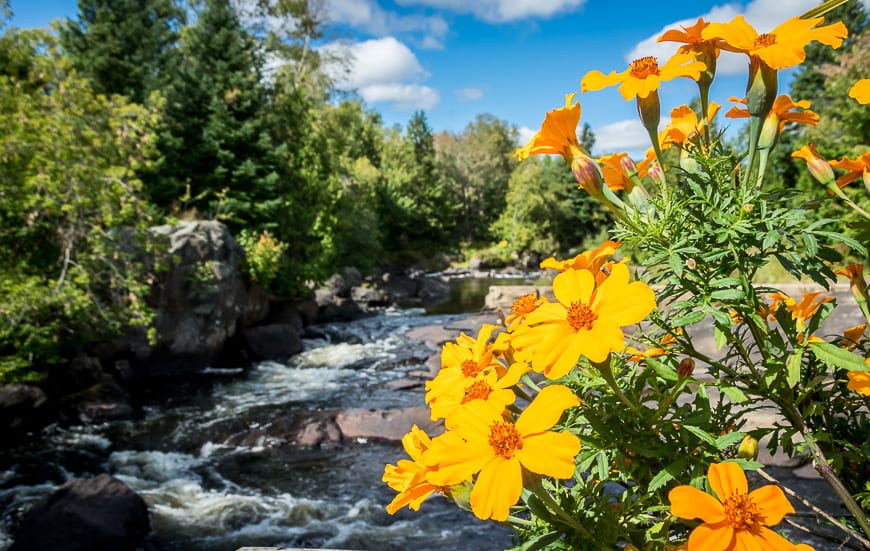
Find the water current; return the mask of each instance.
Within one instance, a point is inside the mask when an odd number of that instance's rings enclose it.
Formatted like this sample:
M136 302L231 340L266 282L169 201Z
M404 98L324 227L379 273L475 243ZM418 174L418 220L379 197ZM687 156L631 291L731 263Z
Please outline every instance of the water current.
M499 550L511 545L510 530L492 523L484 524L440 497L429 499L416 514L406 509L391 517L383 509L395 494L380 481L384 465L404 457L399 444L353 442L327 449L302 450L263 439L243 446L227 445L228 436L247 429L253 431L279 416L303 410L361 407L391 408L422 405L422 388L400 391L389 389L384 383L407 377L407 371L419 370L432 350L406 336L416 326L459 324L467 315L425 315L424 310L397 310L355 322L318 326L320 338L306 340L304 352L284 363L262 362L246 369L211 371L198 380L172 381L143 390L136 398L141 410L140 419L86 427L52 428L0 457L0 551L10 547L15 518L24 508L70 478L109 473L125 482L148 502L152 528L146 551L232 551L245 546L270 546L384 550Z

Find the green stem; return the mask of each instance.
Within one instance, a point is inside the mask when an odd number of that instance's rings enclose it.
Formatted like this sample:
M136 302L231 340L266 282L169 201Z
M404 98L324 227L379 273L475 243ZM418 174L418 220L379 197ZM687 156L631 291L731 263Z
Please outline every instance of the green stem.
M610 356L603 362L591 362L598 370L602 377L620 401L635 413L641 413L640 408L629 399L622 391L617 384L610 366Z

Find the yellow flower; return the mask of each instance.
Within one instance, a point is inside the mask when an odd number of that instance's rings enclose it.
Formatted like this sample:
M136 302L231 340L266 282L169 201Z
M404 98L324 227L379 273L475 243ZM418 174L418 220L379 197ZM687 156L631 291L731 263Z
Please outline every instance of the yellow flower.
M658 346L646 349L642 351L633 347L627 347L625 351L630 355L626 360L630 362L637 362L645 359L671 353L671 345L676 342L676 338L674 334L668 332L661 340Z
M781 94L775 100L763 123L758 148L770 148L774 147L787 122L791 122L807 124L814 126L818 124L819 116L814 112L809 110L810 102L805 100L795 102L786 94ZM724 115L729 118L749 118L751 113L746 109L735 106ZM732 96L728 100L746 105L746 98L738 99Z
M825 185L832 185L835 181L833 171L830 164L819 154L812 142L811 142L791 154L792 158L800 158L807 162L807 166L811 174L816 180Z
M511 388L518 383L520 378L530 370L529 365L521 361L512 365L504 375L500 377L496 370L490 369L484 371L474 378L465 378L458 384L452 387L446 384L435 400L430 402L432 419L446 419L445 424L449 427L456 412L476 400L488 401L501 410L515 401L516 396Z
M745 53L758 59L768 67L775 70L780 70L800 64L806 59L804 49L811 41L817 41L837 49L848 35L848 31L842 22L820 27L815 27L824 21L823 17L812 19L791 18L768 33L759 34L742 16L738 16L728 23L712 23L702 30L702 38L706 40L721 39L720 48L728 51Z
M524 321L526 315L530 314L539 306L544 303L545 299L536 292L523 295L513 302L511 313L503 320L508 332L512 332L518 325Z
M624 263L612 265L611 274L598 286L595 282L595 275L589 270L568 269L555 277L552 289L558 302L547 302L526 317L526 323L515 331L511 340L518 359L531 362L533 370L544 373L549 379L557 379L568 373L576 364L581 354L593 362L603 362L612 351L622 351L626 345L621 327L634 324L644 319L655 306L655 296L650 286L638 281L629 283L629 269Z
M690 141L696 139L712 121L720 107L717 103L712 102L709 107L709 113L707 119L699 121L698 117L694 110L686 104L672 109L671 114L671 123L664 129L662 143L663 147L674 144L682 148L687 145Z
M435 439L423 459L432 469L430 480L442 485L456 484L468 479L478 472L470 498L472 511L478 518L502 521L508 517L510 507L518 501L522 491L524 470L541 475L563 479L572 478L575 467L575 458L581 447L579 438L567 431L555 432L550 430L567 408L578 406L580 402L570 389L561 385L552 385L543 388L514 422L505 419L502 410L482 401L474 402L456 414L454 427Z
M661 68L656 58L650 56L637 59L632 61L628 69L620 73L613 71L606 75L597 70L590 71L581 79L581 92L598 90L619 84L619 91L627 102L636 98L645 98L658 89L661 82L671 80L678 77L687 77L697 80L700 74L706 67L704 63L696 60L693 53L676 53Z
M861 104L866 104L870 103L870 79L861 79L853 85L849 92L849 96L857 100Z
M581 107L579 103L574 103L575 93L565 95L565 106L551 111L547 113L539 131L532 138L525 146L516 150L514 154L519 160L523 160L533 155L548 154L560 154L568 164L571 164L575 156L575 152L582 149L577 139L576 130L581 114Z
M726 462L711 465L708 471L708 481L718 499L690 485L682 485L670 490L671 514L683 519L700 519L704 522L691 532L688 542L688 551L734 551L742 549L761 549L773 551L792 551L795 546L767 527L778 524L787 513L792 515L795 511L779 487L768 485L749 492L747 480L743 471L735 462Z
M702 32L711 23L705 22L703 18L699 18L695 24L689 27L681 26L682 31L674 29L669 30L662 34L657 40L659 42L667 41L683 43L685 45L680 47L678 51L682 52L701 53L709 49L717 56L719 55L718 39L704 39Z
M620 246L619 242L608 240L596 249L584 251L571 259L559 261L553 257L549 257L540 263L541 269L554 269L563 272L569 269L573 269L578 270L585 269L590 271L594 274L598 274L607 262L609 257L613 255L616 249Z
M849 390L854 390L861 394L870 396L870 372L866 371L851 371L847 373L849 381L847 387ZM870 357L864 361L870 366Z
M479 331L476 340L462 333L455 343L446 343L442 349L442 368L434 379L426 383L425 401L432 409L432 420L439 419L442 411L439 400L444 400L451 403L455 402L456 391L460 391L484 374L493 370L499 377L506 372L504 365L493 355L493 346L487 343L497 326L489 324L484 324Z
M857 157L853 160L844 156L840 161L829 161L833 167L850 171L836 180L838 187L842 188L860 177L862 177L866 186L870 189L870 151Z
M417 511L424 500L434 492L441 492L441 487L428 481L427 476L432 469L422 464L423 453L429 448L432 442L426 433L414 425L409 433L402 438L403 446L410 459L399 460L396 465L386 465L382 480L399 493L386 508L387 512L391 515L406 505L412 510Z
M796 326L798 331L803 331L805 327L806 322L814 316L821 305L834 300L833 296L827 296L817 300L817 299L823 292L804 293L799 302L790 297L781 293L774 293L770 295L774 302L770 308L771 313L776 311L780 303L784 303L787 310L792 314L792 319L796 321Z
M626 152L602 155L599 159L598 159L605 182L609 188L613 191L625 190L630 191L635 185L630 174L625 167L633 165L633 161ZM634 174L638 173L636 165L634 167Z
M866 322L843 330L844 342L840 345L845 348L854 349L860 343L867 328L868 324Z

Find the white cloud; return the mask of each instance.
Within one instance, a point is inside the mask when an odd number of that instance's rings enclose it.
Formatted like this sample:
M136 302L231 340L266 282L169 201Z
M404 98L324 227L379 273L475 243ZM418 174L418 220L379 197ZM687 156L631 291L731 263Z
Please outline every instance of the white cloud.
M422 67L414 53L404 44L392 36L355 43L333 43L323 46L322 50L331 58L338 58L327 68L340 90L356 90L367 103L389 103L394 110L411 111L418 109L429 110L436 108L440 101L440 93L435 89L421 84L429 75Z
M475 1L463 0L397 0L397 3L404 5L420 5L462 13L469 13L484 21L495 23L499 23L536 17L545 18L561 13L575 10L584 4L586 0L479 0Z
M418 84L385 83L383 84L374 84L360 88L359 93L368 103L389 103L392 109L399 111L432 110L440 104L440 95L438 91L430 87Z
M518 146L521 147L528 143L534 136L538 131L525 126L517 128Z
M714 7L706 13L698 15L707 21L728 22L738 15L743 15L746 20L760 33L769 31L790 17L799 15L818 5L818 0L752 0L742 11L739 3L724 4ZM692 25L697 21L697 16L667 25L654 34L638 43L626 56L626 62L645 56L655 56L661 61L666 60L674 54L680 44L672 42L657 42L657 38L667 30ZM747 55L722 52L717 62L717 73L722 75L744 74L747 70L748 62Z
M600 152L609 153L626 151L633 157L641 157L645 151L651 146L649 137L640 120L635 118L612 123L593 129L595 144L593 149L596 154Z
M425 34L420 41L421 47L429 49L443 49L442 39L446 35L448 28L447 22L440 16L429 16L413 14L409 15L400 15L396 13L383 10L376 0L325 0L322 14L330 23L347 25L375 36L383 36L421 31Z
M484 97L484 93L482 89L478 88L473 88L469 87L467 88L463 88L456 91L456 94L460 100L465 101L476 101L481 99Z

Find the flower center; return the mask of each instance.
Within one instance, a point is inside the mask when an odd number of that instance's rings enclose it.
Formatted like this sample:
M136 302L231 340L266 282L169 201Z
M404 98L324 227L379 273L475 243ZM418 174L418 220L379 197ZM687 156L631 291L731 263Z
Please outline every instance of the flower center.
M481 369L478 363L471 359L463 361L461 365L461 369L464 376L468 378L474 378L480 373Z
M491 386L484 380L478 380L465 388L463 397L461 403L463 404L476 399L486 400L489 396L492 390Z
M767 47L776 44L776 34L764 33L756 37L754 44L756 48Z
M526 315L532 312L536 309L536 293L530 293L521 296L512 304L512 310L515 314L522 315Z
M566 319L575 331L582 329L591 330L594 322L598 317L591 309L588 305L581 301L577 301L572 303L568 309Z
M506 459L511 459L516 451L522 449L523 445L522 438L518 431L513 424L504 422L496 421L490 427L489 443L496 455L498 455Z
M659 75L659 67L657 63L657 58L652 56L647 56L635 60L630 64L630 76L640 79L644 79L651 75Z
M761 513L757 505L748 494L734 494L725 500L723 504L726 518L731 527L737 530L751 530L761 523Z

